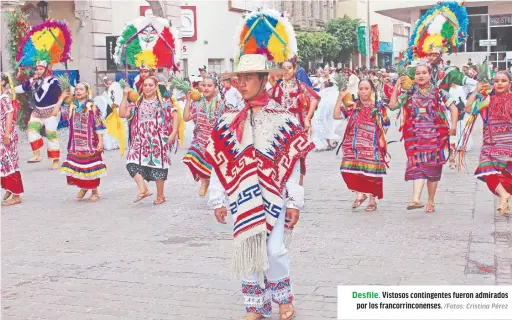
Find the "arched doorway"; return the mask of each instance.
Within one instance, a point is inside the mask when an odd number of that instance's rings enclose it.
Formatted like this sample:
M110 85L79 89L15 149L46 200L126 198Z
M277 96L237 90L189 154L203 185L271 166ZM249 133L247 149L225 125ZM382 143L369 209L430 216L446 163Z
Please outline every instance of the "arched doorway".
M164 14L164 12L161 4L160 1L156 0L147 0L147 1L151 7L152 10L154 15L158 17L165 17Z

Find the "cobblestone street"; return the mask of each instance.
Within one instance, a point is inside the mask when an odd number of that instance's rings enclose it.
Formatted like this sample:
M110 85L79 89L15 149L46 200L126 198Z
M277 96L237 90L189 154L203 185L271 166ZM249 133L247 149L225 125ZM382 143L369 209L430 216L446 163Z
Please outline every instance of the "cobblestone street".
M206 204L206 200L198 197L199 185L193 181L187 168L180 162L185 149L174 155L166 187L167 202L159 207L152 204L155 196L133 205L138 192L135 184L125 169L125 161L117 151L105 152L104 157L108 167L108 176L102 179L100 190L101 200L96 203L74 200L78 189L66 185L65 177L56 171L50 171L50 161L30 165L26 163L31 154L25 132L20 137L21 172L26 187L22 205L2 209L2 320L53 319L237 319L244 315L240 281L231 277L232 238L229 227L217 224ZM473 177L481 145L481 121L479 120L473 135L474 147L467 156L467 170L459 172L445 166L436 201L436 214L426 214L423 210L407 211L406 207L412 196L412 183L404 182L405 157L402 142L389 144L391 159L383 199L374 213L351 209L353 194L346 188L339 172L340 155L331 152L312 152L308 159L308 175L306 179L306 206L295 232L290 256L298 320L336 318L336 285L512 285L512 222L495 211L497 201L484 184ZM400 140L396 127L391 127L387 140ZM61 130L61 151L67 144L66 130ZM279 319L276 307L273 319ZM151 183L150 188L155 193L157 188ZM426 203L426 187L422 199ZM343 134L343 125L337 132Z

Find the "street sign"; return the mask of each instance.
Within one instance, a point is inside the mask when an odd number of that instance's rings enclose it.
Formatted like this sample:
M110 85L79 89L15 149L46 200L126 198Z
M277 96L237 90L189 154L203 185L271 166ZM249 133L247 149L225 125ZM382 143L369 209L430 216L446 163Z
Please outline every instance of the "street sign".
M485 40L480 40L479 43L480 46L496 46L497 44L497 39L483 39Z

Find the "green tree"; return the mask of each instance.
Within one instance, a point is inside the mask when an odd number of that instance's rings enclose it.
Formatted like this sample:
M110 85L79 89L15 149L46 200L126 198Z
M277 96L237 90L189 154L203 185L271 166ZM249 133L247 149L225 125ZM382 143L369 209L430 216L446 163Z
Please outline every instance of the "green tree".
M299 54L300 59L305 62L320 59L331 61L335 61L339 60L339 44L338 39L324 32L298 32L296 37Z
M357 49L357 36L356 29L362 22L358 19L353 19L345 15L343 18L333 19L328 22L325 28L325 32L330 35L331 35L337 39L339 44L339 60L334 61L339 62L347 63L351 59L352 55Z

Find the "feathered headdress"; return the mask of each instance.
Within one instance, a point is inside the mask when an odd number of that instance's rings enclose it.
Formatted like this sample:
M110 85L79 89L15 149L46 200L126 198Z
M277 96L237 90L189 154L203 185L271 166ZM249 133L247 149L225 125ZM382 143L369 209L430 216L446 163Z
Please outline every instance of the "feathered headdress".
M274 10L266 9L255 11L246 16L243 22L236 33L236 50L235 54L237 66L237 72L268 72L272 73L274 71L270 65L280 63L290 59L296 58L297 52L297 43L294 30L291 24L284 15Z
M410 61L414 59L426 57L430 52L436 52L440 54L457 52L459 47L465 42L467 36L468 22L468 16L467 11L462 2L447 1L445 2L440 2L433 8L424 14L418 21L409 41L409 48L406 52L405 57Z
M16 57L17 63L17 67L33 67L38 65L47 67L57 63L65 63L71 60L70 55L70 51L72 40L68 26L65 21L48 20L43 23L31 28L21 43Z
M178 31L172 27L167 19L162 18L151 15L147 15L129 22L124 29L118 41L115 49L114 58L117 64L127 66L132 66L140 68L149 68L153 69L160 68L165 68L170 69L176 72L179 71L179 49L181 45L178 35Z

